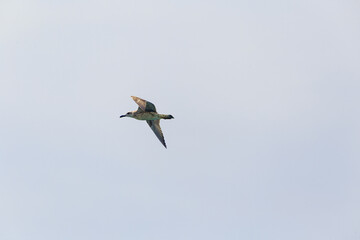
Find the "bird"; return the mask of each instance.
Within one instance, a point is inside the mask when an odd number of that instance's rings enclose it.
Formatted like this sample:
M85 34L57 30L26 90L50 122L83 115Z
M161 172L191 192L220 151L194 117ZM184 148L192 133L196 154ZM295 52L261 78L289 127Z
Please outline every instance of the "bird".
M160 119L171 119L175 118L171 115L165 114L161 114L157 113L156 108L154 104L150 102L140 98L139 97L131 96L132 98L139 107L136 111L128 112L124 115L121 115L120 118L127 117L133 118L139 120L146 120L149 126L163 145L166 149L167 147L165 141L164 136L160 127Z

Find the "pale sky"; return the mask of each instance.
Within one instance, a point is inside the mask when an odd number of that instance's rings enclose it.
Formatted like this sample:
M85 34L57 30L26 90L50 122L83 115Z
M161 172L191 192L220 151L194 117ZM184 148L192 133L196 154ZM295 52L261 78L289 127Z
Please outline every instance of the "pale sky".
M149 240L290 240L360 240L360 3L354 0L250 1L213 0L209 1L123 1L119 0L85 1L0 0L0 240L96 240L100 239ZM131 95L151 101L160 113L172 114L176 119L160 121L168 148L164 148L145 122L118 116L138 108Z

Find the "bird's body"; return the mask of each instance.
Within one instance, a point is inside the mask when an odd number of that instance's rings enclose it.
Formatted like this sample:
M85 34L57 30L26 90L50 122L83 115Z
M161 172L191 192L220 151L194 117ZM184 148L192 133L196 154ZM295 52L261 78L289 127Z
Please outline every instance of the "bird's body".
M131 117L138 120L150 120L167 119L171 119L168 116L170 115L160 114L159 114L155 112L145 112L140 109L140 108L136 111L131 113L133 114L129 117ZM142 111L139 111L140 110Z
M153 120L162 119L159 116L159 114L151 112L139 112L141 113L136 112L133 117L134 118L138 120Z
M172 119L173 117L172 115L162 114L158 114L155 107L152 103L137 97L133 96L132 95L133 100L139 105L139 107L136 111L130 112L124 115L121 115L120 118L125 117L130 117L139 120L146 120L148 124L160 141L164 146L166 149L166 145L164 137L162 131L160 127L160 119Z

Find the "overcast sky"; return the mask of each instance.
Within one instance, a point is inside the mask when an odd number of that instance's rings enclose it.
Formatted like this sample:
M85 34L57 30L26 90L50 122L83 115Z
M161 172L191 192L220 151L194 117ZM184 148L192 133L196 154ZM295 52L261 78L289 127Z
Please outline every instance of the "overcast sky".
M0 240L96 240L100 239L153 240L265 240L356 240L360 239L360 4L357 0L250 1L212 0L151 1L137 0L132 1L112 0L98 1L0 0ZM137 108L132 95L151 101L160 113L172 114L176 119L160 121L168 148L164 148L145 122L119 116Z

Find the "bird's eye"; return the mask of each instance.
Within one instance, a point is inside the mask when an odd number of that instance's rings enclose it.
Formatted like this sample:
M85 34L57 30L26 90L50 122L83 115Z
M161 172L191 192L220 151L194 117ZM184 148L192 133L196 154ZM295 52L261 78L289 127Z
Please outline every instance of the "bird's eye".
M129 114L131 114L131 112L126 113Z

